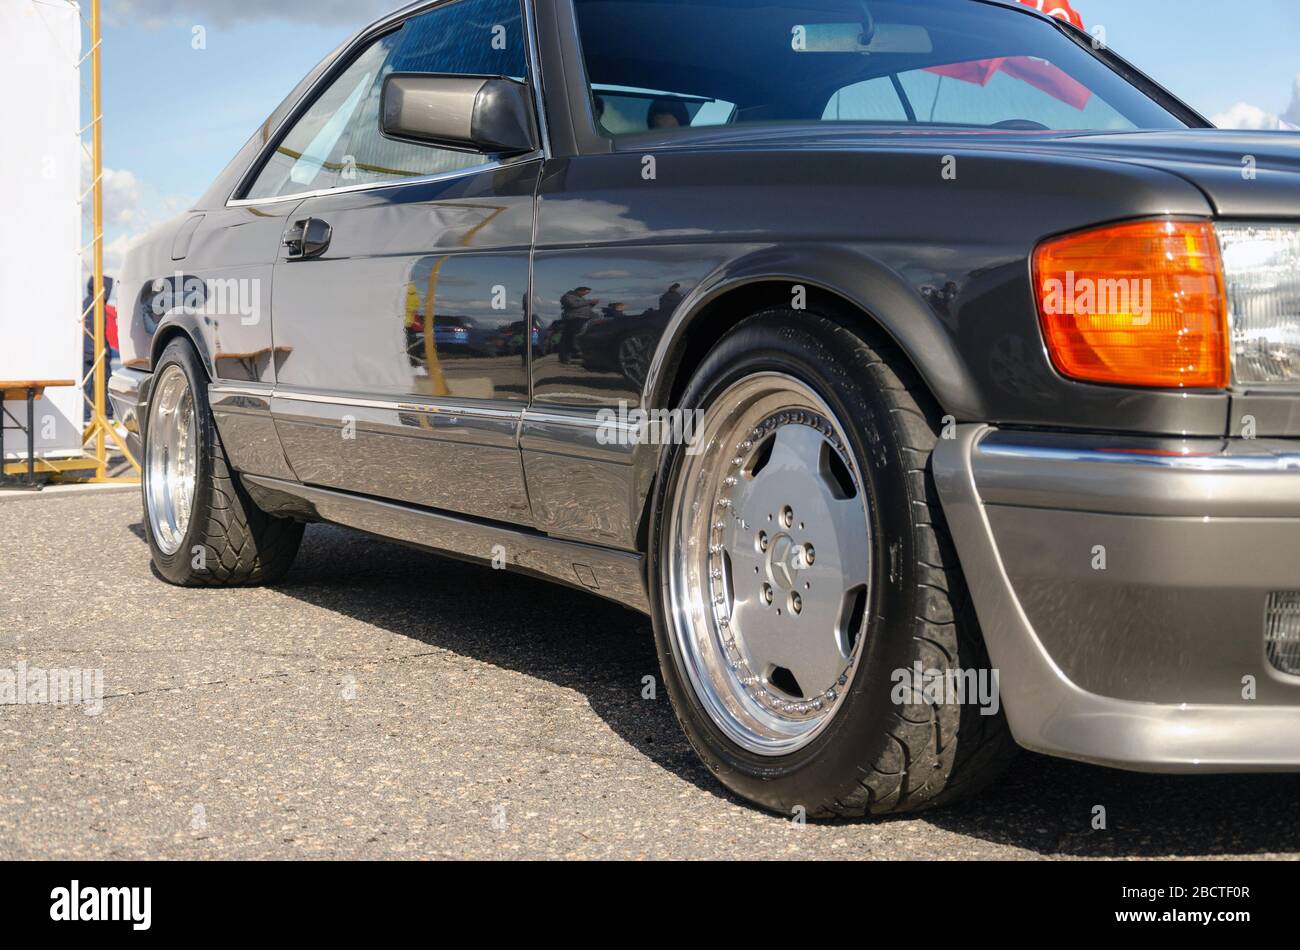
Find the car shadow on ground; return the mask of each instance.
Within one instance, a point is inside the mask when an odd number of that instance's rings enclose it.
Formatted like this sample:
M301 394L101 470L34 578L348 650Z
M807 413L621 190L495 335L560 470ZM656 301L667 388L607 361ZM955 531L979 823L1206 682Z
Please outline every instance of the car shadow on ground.
M698 761L680 731L661 684L649 619L594 596L523 576L453 560L332 526L312 525L290 575L275 589L287 596L453 653L548 681L583 694L594 712L623 740L665 770L723 800L740 805ZM1125 772L1023 753L999 782L969 802L912 816L868 820L890 823L920 820L953 833L1044 855L1091 857L1163 857L1300 853L1300 775L1168 776ZM656 677L658 699L642 699L646 676Z

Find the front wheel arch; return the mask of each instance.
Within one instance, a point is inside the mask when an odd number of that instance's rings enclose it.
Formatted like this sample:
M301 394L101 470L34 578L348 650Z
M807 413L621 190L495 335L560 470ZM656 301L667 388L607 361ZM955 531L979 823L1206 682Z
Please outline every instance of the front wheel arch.
M705 277L676 309L659 341L642 392L642 405L650 409L674 406L689 378L713 344L745 316L769 307L792 307L792 288L798 284L807 289L808 310L816 304L833 313L833 319L849 321L849 328L877 337L873 342L893 349L924 383L937 402L960 418L984 419L982 392L946 326L917 290L896 271L868 255L842 245L802 244L765 249L728 262Z
M913 359L899 344L875 315L837 291L814 282L795 278L780 279L769 277L732 285L698 306L680 311L660 340L643 393L643 406L659 409L677 409L689 381L714 347L741 322L758 312L789 306L792 286L800 282L806 290L808 315L829 320L860 337L894 364L907 367L918 382L915 395L931 418L939 419L948 411ZM633 510L638 512L637 551L648 551L652 498L665 447L640 444L633 455L635 472Z

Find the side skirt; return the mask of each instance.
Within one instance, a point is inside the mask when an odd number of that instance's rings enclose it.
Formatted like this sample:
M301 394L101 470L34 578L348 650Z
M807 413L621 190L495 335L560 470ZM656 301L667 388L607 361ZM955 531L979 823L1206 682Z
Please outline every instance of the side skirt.
M644 582L643 557L587 544L554 539L538 533L489 522L263 476L243 475L242 479L258 505L271 512L334 523L478 563L489 563L503 554L507 569L538 576L602 596L643 613L650 613Z

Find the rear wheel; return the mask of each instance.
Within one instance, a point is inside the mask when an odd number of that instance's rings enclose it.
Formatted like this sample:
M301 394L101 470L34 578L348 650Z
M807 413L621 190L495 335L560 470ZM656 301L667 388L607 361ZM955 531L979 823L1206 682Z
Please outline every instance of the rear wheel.
M145 440L143 470L144 523L154 565L161 577L176 585L191 586L258 584L275 581L289 569L304 533L302 523L268 515L253 503L227 460L206 399L207 378L190 343L180 338L167 345L155 368Z
M679 718L696 751L725 784L744 797L784 814L851 815L911 810L951 800L991 780L1014 751L1000 709L980 708L977 694L949 703L923 690L926 675L971 670L977 681L996 687L926 469L938 421L925 415L919 385L850 331L821 316L777 309L740 323L706 358L684 393L681 406L703 410L693 443L668 450L656 489L650 557L656 632L662 671Z

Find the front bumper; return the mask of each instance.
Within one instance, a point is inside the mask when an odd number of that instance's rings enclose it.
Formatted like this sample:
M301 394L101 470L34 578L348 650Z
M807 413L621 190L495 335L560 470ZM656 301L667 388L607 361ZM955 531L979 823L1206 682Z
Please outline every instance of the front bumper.
M971 424L938 444L933 460L936 482L992 660L1011 729L1021 745L1036 751L1114 766L1155 771L1300 770L1300 677L1277 668L1266 653L1265 623L1270 604L1300 592L1300 440L1162 440L1015 432Z

